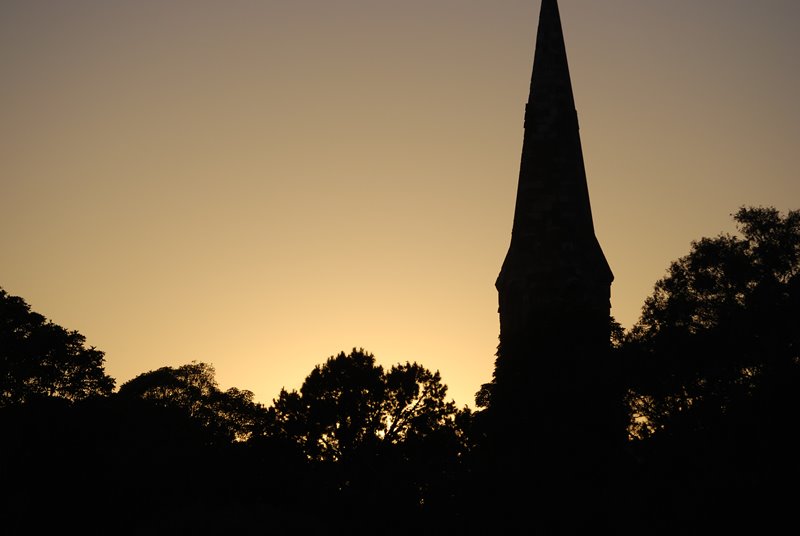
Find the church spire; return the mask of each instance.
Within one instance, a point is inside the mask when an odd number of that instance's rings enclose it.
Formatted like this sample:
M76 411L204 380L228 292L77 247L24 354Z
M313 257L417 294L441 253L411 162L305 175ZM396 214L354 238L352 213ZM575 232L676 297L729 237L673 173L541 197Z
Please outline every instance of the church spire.
M569 314L593 311L607 323L612 272L595 237L576 112L557 0L542 0L529 99L526 107L523 149L510 247L496 284L500 295L501 342L504 331L525 329L532 315L545 311Z
M544 134L559 127L569 130L578 129L573 114L575 108L564 40L558 7L556 0L543 0L541 7L528 106L534 106L539 110L545 109L559 112L559 115L534 117L537 121L537 132Z
M624 435L616 373L610 351L610 286L614 276L595 237L578 125L557 1L542 0L529 100L526 107L524 137L511 243L496 283L499 297L500 338L493 380L478 393L487 403L497 482L493 489L509 491L496 499L502 512L521 513L512 525L534 518L546 534L582 534L595 530L602 516L607 466Z

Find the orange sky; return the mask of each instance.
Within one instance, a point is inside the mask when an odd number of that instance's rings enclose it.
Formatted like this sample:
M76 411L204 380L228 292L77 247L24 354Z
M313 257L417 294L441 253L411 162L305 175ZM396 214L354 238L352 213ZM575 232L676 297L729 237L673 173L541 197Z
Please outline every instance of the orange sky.
M534 0L225 0L51 0L6 0L0 4L0 252L0 286L57 323L85 334L89 343L106 352L107 371L121 383L144 371L194 360L214 363L221 386L249 389L268 404L282 386L296 389L313 366L338 351L364 346L384 365L410 360L440 371L458 405L471 404L474 392L491 377L498 332L496 278L509 241L539 2ZM614 272L612 312L626 327L636 321L642 302L672 260L688 252L690 240L732 229L730 214L742 205L773 205L782 210L800 207L796 157L800 135L800 3L795 0L560 0L597 235Z

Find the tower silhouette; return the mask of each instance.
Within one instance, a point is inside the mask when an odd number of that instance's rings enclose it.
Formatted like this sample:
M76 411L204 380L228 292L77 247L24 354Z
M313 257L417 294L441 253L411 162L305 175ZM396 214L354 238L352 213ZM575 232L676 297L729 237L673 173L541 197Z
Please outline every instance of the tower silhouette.
M522 155L510 246L496 282L499 299L500 337L492 403L498 411L515 417L529 412L533 398L544 398L550 407L556 402L570 406L584 398L589 383L595 383L605 367L610 335L610 287L613 275L595 235L594 230L576 112L557 0L542 0L529 99L526 107Z
M604 489L608 456L621 429L616 405L619 399L613 388L614 371L610 364L610 286L614 278L594 231L579 130L557 0L542 0L538 27L529 99L525 111L524 138L510 247L496 282L499 299L500 338L489 407L493 428L496 468L501 488L528 489L534 495L548 497L539 503L539 517L553 533L578 533L596 525L599 493ZM532 497L514 494L501 499L507 517L531 508ZM575 515L578 507L584 515Z
M558 7L556 0L542 0L529 100L526 107L524 137L511 243L496 284L499 296L500 334L501 342L540 336L551 338L558 326L567 326L573 338L580 331L577 343L589 350L608 345L609 334L610 290L613 275L595 236L578 125Z

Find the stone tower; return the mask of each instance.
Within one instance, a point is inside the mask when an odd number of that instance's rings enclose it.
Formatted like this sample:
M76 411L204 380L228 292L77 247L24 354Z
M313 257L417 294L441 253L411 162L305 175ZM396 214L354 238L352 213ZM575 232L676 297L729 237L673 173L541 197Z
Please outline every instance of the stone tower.
M494 519L504 519L508 532L535 523L542 534L589 534L603 531L604 499L609 488L611 460L625 428L618 409L621 398L615 388L616 372L610 361L610 288L613 276L594 231L577 118L557 0L542 0L529 98L525 111L524 138L511 241L496 284L499 296L500 338L493 382L484 386L478 397L488 397L487 430L490 474L486 488L496 490L490 498Z
M518 366L510 361L540 359L535 355L519 355L558 351L562 354L560 361L552 364L560 375L578 374L598 352L603 353L609 346L610 287L613 276L594 231L577 118L557 0L542 0L529 98L525 112L524 137L511 243L495 286L499 292L500 345L497 374L502 376L506 367L511 375L531 372L528 365ZM555 361L560 359L552 354L548 359Z

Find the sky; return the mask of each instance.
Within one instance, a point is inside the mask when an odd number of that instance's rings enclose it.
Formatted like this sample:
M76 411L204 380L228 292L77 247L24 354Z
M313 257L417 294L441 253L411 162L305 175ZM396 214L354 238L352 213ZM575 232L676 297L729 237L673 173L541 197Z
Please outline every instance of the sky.
M88 344L106 352L106 370L120 384L148 370L198 361L214 364L220 387L250 389L266 405L285 388L299 388L306 375L329 356L363 346L384 366L413 360L440 372L458 406L473 405L474 393L491 378L499 328L494 283L509 244L539 6L538 0L4 0L0 5L0 286L55 322L85 335ZM596 234L614 273L611 314L627 328L637 321L643 302L672 260L688 253L692 240L735 230L730 215L742 205L800 209L796 158L800 140L800 1L784 0L561 0L560 6L585 159Z

